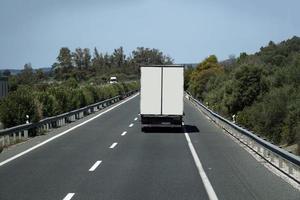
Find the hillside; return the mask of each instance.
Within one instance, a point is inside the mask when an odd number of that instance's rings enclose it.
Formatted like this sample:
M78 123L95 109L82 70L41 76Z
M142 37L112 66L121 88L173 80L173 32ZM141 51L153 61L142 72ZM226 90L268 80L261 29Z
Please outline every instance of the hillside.
M292 38L277 44L271 41L267 46L261 48L260 51L252 55L241 53L239 57L235 59L225 67L217 61L216 56L210 56L197 66L195 70L191 69L187 70L185 75L187 80L185 86L192 94L205 103L213 110L232 120L232 115L236 115L236 119L237 123L281 146L298 145L298 154L300 143L300 38L296 36Z

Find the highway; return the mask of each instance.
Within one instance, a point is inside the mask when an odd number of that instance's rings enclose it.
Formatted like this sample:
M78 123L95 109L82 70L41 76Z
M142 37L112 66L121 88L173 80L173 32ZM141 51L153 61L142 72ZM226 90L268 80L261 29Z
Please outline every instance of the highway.
M72 199L131 200L164 199L177 200L209 199L206 184L200 176L185 135L187 131L198 157L213 189L218 198L232 200L239 199L248 200L252 199L293 200L300 199L300 192L295 189L283 180L271 172L253 158L250 154L212 123L187 101L185 103L184 131L168 129L153 129L142 133L139 121L139 95L110 111L38 148L0 167L0 200L63 200Z

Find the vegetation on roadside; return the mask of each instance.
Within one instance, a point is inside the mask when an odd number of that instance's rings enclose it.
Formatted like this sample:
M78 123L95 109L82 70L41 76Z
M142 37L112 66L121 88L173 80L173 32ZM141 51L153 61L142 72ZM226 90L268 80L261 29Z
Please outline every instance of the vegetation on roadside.
M5 71L5 75L9 77L9 95L0 101L0 120L6 128L26 123L26 114L30 117L30 122L36 122L43 118L56 115L86 106L139 88L138 78L140 65L155 64L170 64L174 61L157 49L139 47L128 56L126 56L122 47L114 50L112 54L98 52L96 47L92 56L88 48L78 48L73 52L67 47L61 48L57 57L57 62L53 63L51 72L44 72L42 69L34 70L30 63L25 64L21 73L13 76L9 71ZM110 76L116 76L119 83L113 84L108 84Z
M278 44L271 41L266 47L262 47L259 52L251 55L242 52L238 58L231 58L228 62L218 63L216 56L209 56L194 69L190 68L185 70L185 88L193 95L202 101L215 111L230 119L235 115L237 123L277 144L286 145L298 144L298 153L300 153L300 37L294 37Z
M139 88L137 81L132 82L100 85L96 86L86 85L77 86L72 79L63 84L51 85L47 85L23 86L12 92L0 102L0 118L5 128L10 127L26 123L26 115L30 115L30 122L37 122L43 118L53 116L77 109L115 96L125 94L125 93Z

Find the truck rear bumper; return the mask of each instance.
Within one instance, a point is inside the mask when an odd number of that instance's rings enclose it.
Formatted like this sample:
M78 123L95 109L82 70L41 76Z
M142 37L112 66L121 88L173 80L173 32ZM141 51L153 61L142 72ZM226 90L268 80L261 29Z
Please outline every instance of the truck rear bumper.
M169 126L176 127L181 127L182 125L182 115L141 115L141 123L143 127L153 127L151 126L160 127L171 127Z

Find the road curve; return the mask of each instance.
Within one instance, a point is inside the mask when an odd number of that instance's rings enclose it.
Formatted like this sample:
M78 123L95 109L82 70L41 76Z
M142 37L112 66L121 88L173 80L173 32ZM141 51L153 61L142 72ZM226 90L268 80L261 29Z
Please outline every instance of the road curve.
M136 97L86 124L42 146L27 154L0 167L0 200L19 199L23 200L48 199L84 199L124 199L136 200L145 199L189 199L208 199L207 191L200 176L183 131L168 129L152 129L142 133L138 117L139 109L139 97ZM185 102L185 130L189 136L206 174L215 192L219 199L299 199L300 193L281 179L269 171L236 143L209 121L189 103Z

